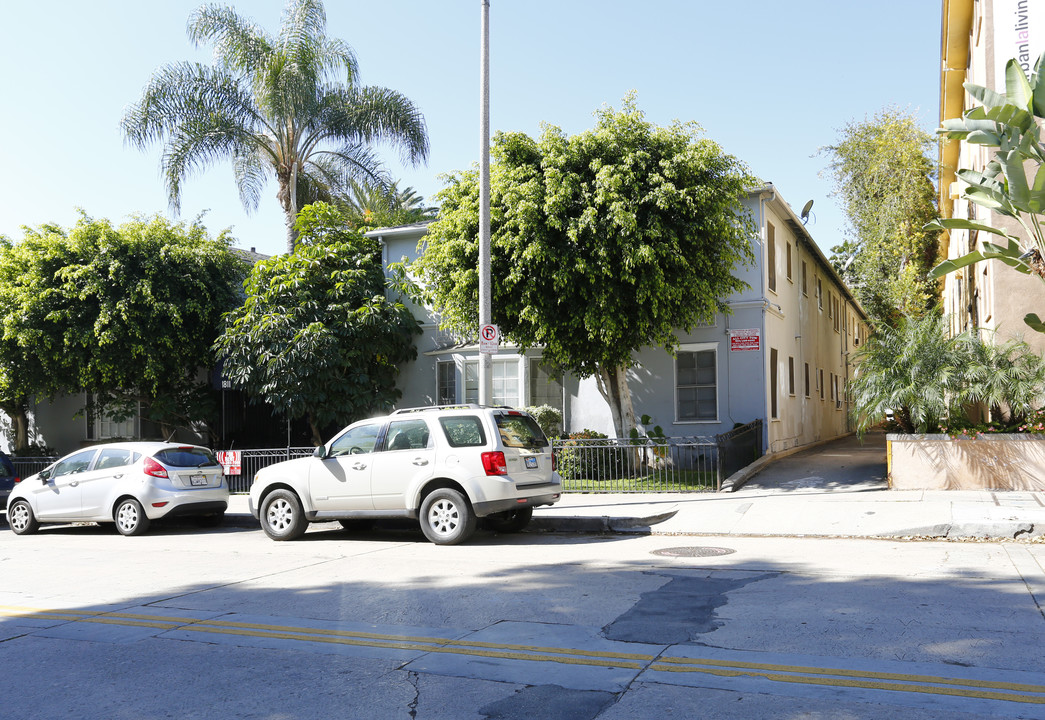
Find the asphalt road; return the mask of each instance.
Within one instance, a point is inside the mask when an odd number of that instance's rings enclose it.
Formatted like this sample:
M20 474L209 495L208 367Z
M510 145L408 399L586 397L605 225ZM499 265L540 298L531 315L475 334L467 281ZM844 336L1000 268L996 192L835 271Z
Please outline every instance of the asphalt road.
M48 528L21 538L0 526L0 667L4 668L3 718L430 718L616 720L627 718L1045 718L1045 679L1042 560L1045 545L1025 543L913 543L845 539L530 534L503 536L483 532L463 547L435 547L414 530L382 530L351 534L330 523L314 527L300 542L274 543L256 529L159 526L145 536L129 539L93 525Z

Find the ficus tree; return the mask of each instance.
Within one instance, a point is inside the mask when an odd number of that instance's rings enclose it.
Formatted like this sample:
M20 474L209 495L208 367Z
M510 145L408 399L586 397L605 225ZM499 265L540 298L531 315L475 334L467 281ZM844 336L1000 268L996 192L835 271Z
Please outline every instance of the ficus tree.
M331 424L342 425L391 406L400 395L396 382L400 365L416 357L414 338L420 331L419 325L385 279L379 242L349 229L344 215L331 206L319 202L302 209L295 227L300 234L297 251L257 263L245 283L246 298L242 306L229 313L215 347L223 359L223 375L248 393L293 418L307 418L315 444L322 443L324 430Z
M0 246L0 407L15 421L16 451L25 448L26 410L30 398L84 392L93 395L93 410L121 420L138 412L168 428L197 426L208 421L215 406L205 383L197 378L215 362L211 349L223 314L236 306L247 265L230 251L227 236L212 239L200 224L176 224L160 217L134 219L118 227L83 215L69 231L53 224L27 230L20 241Z
M636 352L650 346L675 349L679 333L728 310L725 298L746 285L734 275L735 267L752 259L753 222L741 205L747 189L755 184L742 164L704 136L694 123L659 127L647 121L630 94L619 111L609 107L597 111L595 128L572 137L547 124L538 140L521 133L498 133L493 140L491 176L492 287L493 319L505 337L523 348L541 348L545 361L584 377L594 376L611 409L616 433L625 437L636 422L626 375ZM425 236L423 252L410 269L425 290L425 300L440 313L443 326L471 339L477 335L479 196L479 173L474 169L451 174L437 197L442 211Z

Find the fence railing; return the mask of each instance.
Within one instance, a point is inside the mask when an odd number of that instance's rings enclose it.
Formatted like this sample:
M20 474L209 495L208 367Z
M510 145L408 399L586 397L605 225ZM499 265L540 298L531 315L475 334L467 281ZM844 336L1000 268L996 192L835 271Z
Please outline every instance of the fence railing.
M21 478L25 478L36 473L45 468L60 458L57 457L10 457L11 460L17 474Z
M712 438L692 437L688 438L659 438L655 440L611 439L555 439L552 447L556 454L558 470L563 479L565 492L600 493L700 492L717 489L719 480L717 473L718 449Z
M762 422L757 420L726 433L712 437L678 437L634 440L609 438L589 439L553 439L552 444L565 492L598 493L706 492L720 489L723 480L761 456ZM264 467L289 459L311 455L313 447L242 449L240 474L225 476L233 493L248 492L255 474ZM39 458L11 457L20 477L27 477L57 460L53 457Z

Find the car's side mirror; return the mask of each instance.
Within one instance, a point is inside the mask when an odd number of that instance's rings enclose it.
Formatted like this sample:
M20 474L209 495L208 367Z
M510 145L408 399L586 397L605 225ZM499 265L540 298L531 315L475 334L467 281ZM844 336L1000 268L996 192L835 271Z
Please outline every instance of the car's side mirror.
M312 455L317 458L322 459L327 458L327 449L325 445L320 445L315 448Z
M49 480L51 472L50 469L44 469L38 473L38 478L42 483L46 483Z

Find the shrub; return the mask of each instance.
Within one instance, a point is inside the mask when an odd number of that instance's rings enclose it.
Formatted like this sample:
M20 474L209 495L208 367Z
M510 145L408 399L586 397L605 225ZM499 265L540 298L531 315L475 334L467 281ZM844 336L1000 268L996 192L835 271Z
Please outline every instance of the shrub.
M579 432L571 433L558 455L558 472L565 479L579 479L606 480L630 476L631 466L629 450L618 445L616 441L601 433L586 429Z

